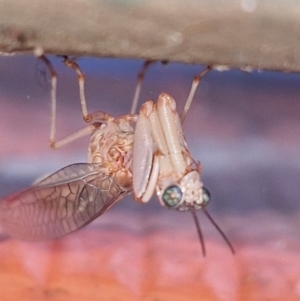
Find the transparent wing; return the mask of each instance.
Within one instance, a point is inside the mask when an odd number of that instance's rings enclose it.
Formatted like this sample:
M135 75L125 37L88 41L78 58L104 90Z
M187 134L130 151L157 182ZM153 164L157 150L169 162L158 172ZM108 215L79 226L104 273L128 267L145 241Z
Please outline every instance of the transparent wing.
M59 237L76 230L89 223L127 195L131 193L131 189L125 189L116 184L111 177L103 173L99 172L99 165L81 163L68 166L58 171L23 191L3 199L0 203L0 224L9 235L23 240L34 241L41 241Z

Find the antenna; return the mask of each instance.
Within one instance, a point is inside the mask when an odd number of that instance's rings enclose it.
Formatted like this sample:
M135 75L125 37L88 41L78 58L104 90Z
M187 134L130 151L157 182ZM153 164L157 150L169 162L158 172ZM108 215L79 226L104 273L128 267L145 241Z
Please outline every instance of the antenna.
M201 245L203 257L207 256L206 255L205 245L202 233L200 226L199 220L198 219L194 208L190 208L190 211L192 215L193 219L195 223L198 235L200 244Z
M230 249L233 255L234 253L235 255L235 251L232 245L229 240L221 229L214 220L205 208L202 208L202 209L207 217L211 222L217 230L221 235L227 244ZM194 212L194 216L195 214L195 212L193 211L191 212ZM196 218L196 220L197 220L196 216L194 219ZM205 257L205 254L204 255Z

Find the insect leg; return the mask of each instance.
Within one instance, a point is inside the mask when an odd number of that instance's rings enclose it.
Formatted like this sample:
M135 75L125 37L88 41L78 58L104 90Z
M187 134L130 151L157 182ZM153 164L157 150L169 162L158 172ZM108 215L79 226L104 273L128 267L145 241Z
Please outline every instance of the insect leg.
M57 149L70 143L76 140L85 136L91 135L95 130L95 129L98 125L97 123L93 123L61 139L57 141L53 141L51 144L51 146L53 149Z
M132 103L131 110L131 114L135 114L137 106L140 93L143 81L147 70L149 66L155 62L156 61L150 60L146 60L148 61L145 61L138 75L137 83L134 96Z
M204 76L204 75L208 73L212 68L211 66L207 66L201 73L196 75L193 80L191 88L183 110L180 117L182 124L190 107L195 94L197 88L201 80Z
M53 66L47 57L43 55L39 56L39 57L46 65L50 72L51 78L51 114L50 121L51 119L50 132L50 145L55 144L56 128L56 106L57 100L56 100L57 80L57 74Z
M57 81L57 74L52 64L49 59L45 55L38 56L46 65L50 72L51 76L51 115L50 138L50 146L55 149L59 148L73 141L85 136L92 134L95 129L100 124L96 123L92 124L73 133L58 141L56 141L56 107L57 99L56 101ZM78 70L76 71L78 75L79 81L81 102L83 104L82 97L83 94L83 99L85 104L84 89L84 78L77 64L69 59L65 58L69 64L74 64L74 70L77 65ZM110 117L108 114L100 112L93 113L97 119L101 119L101 121L105 121ZM85 108L86 110L86 103Z
M74 59L71 59L67 56L63 56L63 61L65 65L66 66L73 69L76 73L78 77L79 89L80 96L80 100L83 117L83 119L87 122L91 122L92 120L90 115L88 112L86 100L85 95L85 81L84 76L81 70L78 65L75 61Z
M88 123L94 122L95 121L103 123L108 121L114 119L112 116L104 112L100 111L95 112L91 113L88 113L85 95L85 81L84 76L79 66L75 61L74 59L71 59L67 56L63 56L63 61L65 65L66 66L73 69L76 73L78 77L80 100L83 117L84 120Z

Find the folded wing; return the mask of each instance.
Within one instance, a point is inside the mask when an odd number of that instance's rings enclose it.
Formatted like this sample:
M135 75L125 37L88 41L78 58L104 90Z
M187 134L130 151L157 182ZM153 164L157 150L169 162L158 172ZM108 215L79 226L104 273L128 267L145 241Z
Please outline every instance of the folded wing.
M29 241L41 241L59 237L74 231L84 226L92 221L131 192L128 188L121 187L114 182L112 177L103 172L98 164L89 164L81 163L71 165L64 168L47 177L29 188L16 194L7 197L0 202L0 225L11 237Z

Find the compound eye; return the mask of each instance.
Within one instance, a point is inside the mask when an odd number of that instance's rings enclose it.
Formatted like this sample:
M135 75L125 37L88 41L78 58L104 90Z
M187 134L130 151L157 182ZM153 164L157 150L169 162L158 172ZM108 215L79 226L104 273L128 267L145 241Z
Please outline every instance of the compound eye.
M164 203L167 207L175 207L179 205L182 200L183 196L183 194L180 188L176 185L172 185L168 187L167 187L164 192L162 196L162 199Z
M211 196L210 197L210 192L204 187L202 187L202 194L203 202L203 206L205 206L209 203Z

